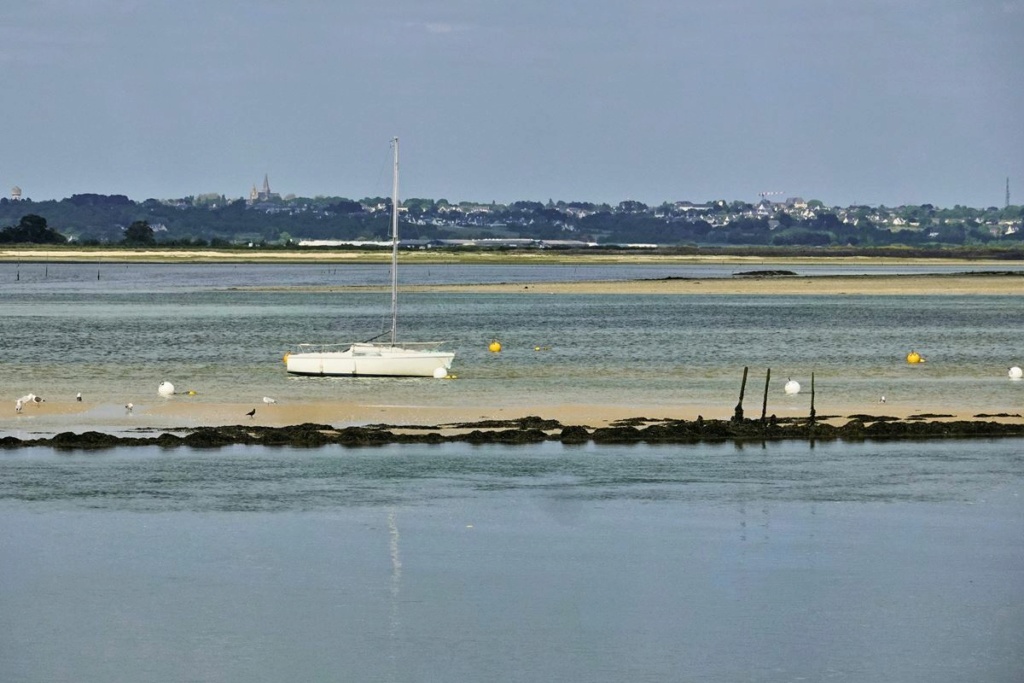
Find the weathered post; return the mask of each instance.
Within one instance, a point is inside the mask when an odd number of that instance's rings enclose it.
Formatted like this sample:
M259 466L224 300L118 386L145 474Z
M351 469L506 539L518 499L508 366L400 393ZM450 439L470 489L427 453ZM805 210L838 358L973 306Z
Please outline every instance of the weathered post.
M743 420L743 411L742 404L744 396L748 372L748 367L745 365L743 372L743 376L739 398L739 401L735 409L733 421L740 422Z
M762 428L764 427L766 420L766 415L771 371L768 367L766 374L766 378L763 397L761 420Z
M815 395L815 385L814 374L812 371L811 376L811 394L810 417L810 422L813 424L815 420L816 413L814 405Z

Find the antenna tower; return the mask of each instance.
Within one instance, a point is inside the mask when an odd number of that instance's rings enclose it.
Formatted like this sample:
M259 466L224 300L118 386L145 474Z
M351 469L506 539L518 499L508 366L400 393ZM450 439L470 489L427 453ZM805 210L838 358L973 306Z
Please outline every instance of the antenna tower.
M1010 205L1010 194L1009 177L1006 178L1005 201L1005 206L1007 209Z

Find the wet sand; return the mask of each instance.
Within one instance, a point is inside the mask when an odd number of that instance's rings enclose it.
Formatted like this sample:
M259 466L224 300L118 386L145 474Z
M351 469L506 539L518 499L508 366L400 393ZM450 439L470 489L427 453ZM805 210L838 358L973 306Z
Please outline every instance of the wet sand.
M501 404L486 406L445 406L366 404L347 402L297 402L270 404L200 402L177 396L169 400L156 398L151 402L136 405L130 414L121 406L84 402L46 402L25 407L21 414L0 421L0 433L44 433L96 431L110 433L149 431L155 432L237 425L268 427L287 427L307 423L330 425L339 428L355 426L382 425L415 429L432 426L442 433L457 431L456 425L536 417L557 421L565 426L608 427L618 422L645 418L651 421L708 419L727 420L733 417L736 398L713 405L617 405L584 403L523 405ZM855 416L866 415L904 420L924 419L931 421L979 420L1024 424L1022 415L992 414L966 406L880 403L835 405L816 401L815 410L817 421L840 427ZM810 399L808 395L769 400L768 414L784 419L809 417ZM760 396L755 402L749 395L743 406L746 419L759 419L761 410ZM245 414L254 408L257 414L250 418Z
M544 294L700 295L768 296L791 295L888 295L992 295L1024 295L1024 274L1012 274L880 276L812 276L742 277L706 279L673 279L612 281L512 283L495 284L404 286L402 292L458 292ZM368 291L381 288L325 287L321 288L304 288L299 291Z

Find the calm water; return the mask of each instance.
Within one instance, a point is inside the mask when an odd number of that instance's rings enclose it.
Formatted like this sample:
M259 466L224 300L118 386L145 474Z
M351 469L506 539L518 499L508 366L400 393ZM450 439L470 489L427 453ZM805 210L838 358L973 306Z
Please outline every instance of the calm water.
M145 681L821 681L1021 681L1024 664L1024 441L996 441L746 446L394 446L366 450L230 448L209 452L139 448L70 455L37 448L0 453L0 679L3 683ZM288 378L279 358L295 342L349 340L370 337L386 325L387 303L379 294L309 294L248 291L237 287L387 282L386 267L0 265L0 436L109 426L130 399L143 416L165 378L203 402L339 398L376 404L523 405L542 411L545 403L632 403L640 414L685 401L731 415L743 365L749 365L758 398L766 366L773 368L772 412L806 412L809 397L781 394L787 375L806 383L815 371L819 414L827 414L829 400L874 402L884 392L893 405L964 404L979 412L1024 412L1024 383L1008 381L1005 367L1023 362L1020 297L735 297L452 295L410 294L402 298L402 327L414 337L447 339L458 354L454 382ZM674 269L472 268L425 266L404 271L406 281L455 282L697 276ZM13 412L12 399L30 391L63 402L80 390L96 406L72 423ZM914 368L902 360L913 347L930 361ZM504 342L501 355L485 350L492 337Z
M1024 444L1006 440L989 442L660 447L466 446L296 450L236 447L204 453L143 448L68 455L37 448L0 453L0 677L6 683L144 681L698 681L1017 682L1024 673Z
M1024 382L1008 381L1007 367L1024 364L1024 324L1020 297L723 296L460 294L403 294L400 331L418 339L446 339L457 354L454 381L298 378L285 374L281 356L298 342L338 342L368 339L390 326L386 293L311 293L236 289L243 286L387 282L387 266L285 266L0 264L0 280L7 279L0 302L0 397L11 409L0 410L0 432L18 435L100 427L123 415L123 404L133 401L138 416L160 401L155 389L164 379L197 396L172 400L255 403L267 394L282 402L341 399L376 405L537 406L571 403L626 403L655 418L666 405L690 404L706 408L708 417L729 417L735 405L743 366L752 368L748 396L752 412L758 407L767 367L772 369L769 410L781 416L808 412L811 372L815 373L817 412L831 415L830 406L875 405L883 394L891 405L925 413L957 404L970 413L1024 413ZM442 265L411 267L407 280L442 282L661 277L679 273L680 267L464 267ZM52 401L71 401L79 390L97 407L68 421L39 419L29 410L15 416L12 401L30 391ZM790 376L806 388L798 397L786 397L781 388ZM903 359L911 348L923 353L929 363L909 367ZM505 345L500 355L486 351L492 337Z

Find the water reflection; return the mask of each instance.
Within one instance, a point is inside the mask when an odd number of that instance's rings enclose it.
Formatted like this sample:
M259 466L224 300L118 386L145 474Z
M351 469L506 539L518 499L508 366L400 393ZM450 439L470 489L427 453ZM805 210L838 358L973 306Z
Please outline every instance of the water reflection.
M389 447L371 450L230 448L201 452L134 449L65 454L36 449L0 453L0 633L0 681L45 681L312 680L584 680L597 682L687 680L718 682L846 679L869 682L1014 680L1023 666L1024 595L1017 576L1024 563L1024 465L1020 440L1003 441L866 444L673 446Z

